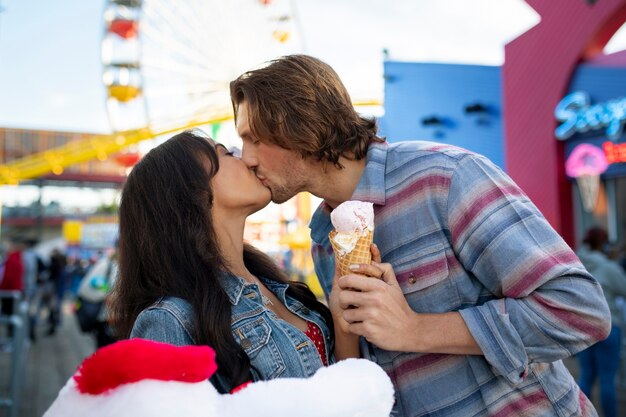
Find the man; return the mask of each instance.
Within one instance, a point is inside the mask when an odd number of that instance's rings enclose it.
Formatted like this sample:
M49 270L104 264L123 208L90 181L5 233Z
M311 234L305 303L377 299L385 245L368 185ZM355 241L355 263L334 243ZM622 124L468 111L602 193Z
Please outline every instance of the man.
M39 267L40 259L35 251L35 247L38 243L36 239L25 239L25 247L22 253L22 262L24 270L24 298L28 301L29 307L29 338L34 342L36 337L35 332L36 316L35 318L36 305L37 283L39 271Z
M19 302L23 295L24 291L24 267L22 259L22 253L25 247L23 241L15 237L10 240L7 255L4 261L2 275L0 278L0 291L18 291L21 296L17 299L8 293L4 294L0 298L0 315L9 316L19 313L15 302ZM9 323L7 333L10 338L14 335L14 325Z
M310 56L296 55L276 59L267 66L241 75L230 85L238 132L243 140L242 159L272 193L274 202L282 203L299 192L308 191L324 200L310 223L316 272L327 295L334 279L334 258L328 237L331 230L330 211L345 200L360 200L375 203L375 240L385 264L355 268L355 274L337 278L340 303L349 331L361 337L361 355L379 363L391 377L396 389L395 416L539 415L546 416L597 415L561 361L608 336L610 316L598 283L584 269L576 256L514 182L486 158L455 147L426 142L387 143L376 135L376 124L356 114L347 91L331 67Z

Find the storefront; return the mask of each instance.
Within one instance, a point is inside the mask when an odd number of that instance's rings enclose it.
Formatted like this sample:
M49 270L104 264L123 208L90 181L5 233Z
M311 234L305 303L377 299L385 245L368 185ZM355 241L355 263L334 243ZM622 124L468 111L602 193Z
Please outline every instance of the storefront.
M626 136L623 128L626 121L626 62L620 67L620 56L626 57L623 53L615 55L612 66L608 66L606 61L601 65L597 65L592 62L579 66L571 82L568 93L557 105L554 112L558 124L554 133L556 139L564 142L564 164L565 173L574 184L572 195L576 241L579 242L584 232L591 226L599 225L608 230L611 242L626 243Z
M626 114L626 51L605 56L603 48L626 21L626 0L608 0L601 2L555 0L550 2L529 2L542 17L539 24L505 46L505 64L501 67L386 62L385 67L385 115L381 123L381 131L390 141L411 140L432 140L459 146L485 155L505 170L530 197L551 224L571 246L577 247L585 230L592 225L607 227L612 243L626 243L626 136L623 131ZM590 154L578 150L584 162L594 155L606 159L606 168L596 176L579 169L567 176L566 162L576 165L570 158L578 145L585 145ZM556 131L568 123L580 126L558 140ZM555 114L559 109L563 120L558 120ZM563 108L572 99L569 107Z
M577 202L572 203L572 182L565 172L566 143L555 139L555 133L558 123L555 117L555 108L568 93L576 91L577 83L584 82L593 102L602 102L621 97L617 90L604 97L593 95L611 92L611 87L603 89L604 77L620 62L619 53L612 55L604 55L604 48L626 21L626 0L584 1L554 0L549 2L527 2L537 11L541 18L540 23L505 46L505 59L502 71L503 89L505 157L507 171L536 204L548 220L570 245L577 246L584 228L583 219L577 219ZM592 72L603 67L606 72L597 78L597 83L592 85L584 81L585 66ZM612 238L617 234L613 228Z

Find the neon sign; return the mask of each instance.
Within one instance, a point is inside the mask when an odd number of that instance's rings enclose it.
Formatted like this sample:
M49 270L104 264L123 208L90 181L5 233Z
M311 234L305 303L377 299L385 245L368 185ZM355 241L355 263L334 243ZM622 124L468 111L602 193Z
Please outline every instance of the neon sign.
M601 144L604 151L606 159L609 164L626 162L626 144L616 144L612 142L608 141Z
M626 97L619 98L591 106L589 95L584 92L575 92L564 97L558 104L555 109L555 116L557 120L563 123L558 126L555 131L556 138L560 140L566 140L576 133L582 133L592 130L596 130L606 128L606 133L609 139L615 140L621 136L626 118Z

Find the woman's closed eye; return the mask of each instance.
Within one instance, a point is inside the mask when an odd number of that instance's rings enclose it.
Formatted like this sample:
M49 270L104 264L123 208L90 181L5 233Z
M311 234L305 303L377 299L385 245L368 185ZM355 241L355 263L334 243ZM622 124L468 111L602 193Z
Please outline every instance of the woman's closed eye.
M238 147L234 146L227 148L222 144L217 144L216 146L217 148L222 150L222 155L227 156L232 156L240 159L241 157L241 151Z

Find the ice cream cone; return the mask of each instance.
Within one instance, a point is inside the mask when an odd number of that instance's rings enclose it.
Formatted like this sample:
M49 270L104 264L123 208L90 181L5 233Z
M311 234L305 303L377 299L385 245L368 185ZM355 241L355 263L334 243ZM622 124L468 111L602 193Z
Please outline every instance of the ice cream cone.
M338 265L341 276L352 273L349 267L352 264L371 264L371 253L370 248L373 241L373 230L368 230L365 234L360 236L353 250L342 255L341 256L342 251L340 246L335 242L334 237L337 233L334 229L329 235L330 241L335 254L335 261Z

